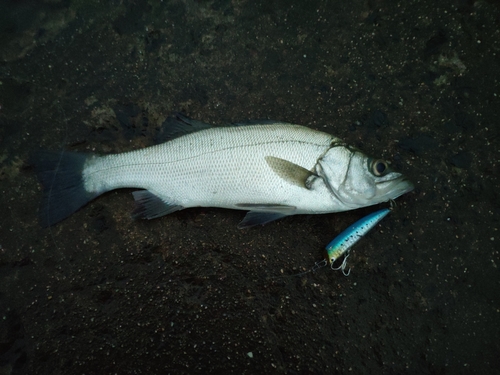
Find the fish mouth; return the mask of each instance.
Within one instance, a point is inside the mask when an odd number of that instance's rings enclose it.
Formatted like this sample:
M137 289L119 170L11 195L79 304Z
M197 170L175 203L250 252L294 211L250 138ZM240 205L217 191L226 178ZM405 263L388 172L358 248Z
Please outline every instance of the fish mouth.
M381 201L385 201L398 198L398 197L411 191L415 188L414 184L405 177L403 176L396 177L397 178L379 183L377 184L378 194L383 200Z

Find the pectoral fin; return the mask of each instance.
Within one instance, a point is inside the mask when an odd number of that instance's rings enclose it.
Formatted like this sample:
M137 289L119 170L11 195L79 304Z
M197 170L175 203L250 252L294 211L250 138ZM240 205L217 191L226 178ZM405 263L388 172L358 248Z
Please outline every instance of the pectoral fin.
M258 225L263 225L272 221L294 214L296 210L295 206L280 205L258 204L238 204L237 206L244 209L248 209L252 210L248 212L242 222L239 223L238 228L240 229L249 228Z
M265 159L270 168L280 177L288 182L297 186L302 187L307 189L308 187L306 183L309 177L314 175L314 173L298 165L284 159L279 158L271 156L266 156Z

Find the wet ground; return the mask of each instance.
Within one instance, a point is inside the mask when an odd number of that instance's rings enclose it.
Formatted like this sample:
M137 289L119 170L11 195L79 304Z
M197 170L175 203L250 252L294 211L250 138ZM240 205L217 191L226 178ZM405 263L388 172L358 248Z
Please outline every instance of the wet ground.
M0 374L150 374L208 373L289 374L375 373L494 374L500 366L499 215L500 6L498 1L448 0L392 1L377 0L333 1L211 0L133 1L2 1L0 12ZM35 149L118 152L151 145L163 121L172 111L181 111L193 118L215 124L267 118L301 124L334 134L369 154L384 157L414 182L417 190L398 199L398 208L356 245L349 260L350 277L326 268L297 276L322 259L324 246L340 231L375 208L328 215L290 217L257 229L237 230L244 212L209 208L189 209L152 221L131 221L133 200L129 190L109 192L53 228L41 228L36 215L42 193L27 159Z

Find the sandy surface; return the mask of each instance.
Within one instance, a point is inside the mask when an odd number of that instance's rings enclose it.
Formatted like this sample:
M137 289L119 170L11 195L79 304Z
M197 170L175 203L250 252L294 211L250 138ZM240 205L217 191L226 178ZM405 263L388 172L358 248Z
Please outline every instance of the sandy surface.
M2 1L0 12L0 374L393 374L489 374L500 367L499 214L500 7L498 1L308 1L190 0L168 1ZM195 119L220 124L250 119L273 119L301 124L334 134L369 154L385 158L414 182L417 190L398 199L398 208L356 245L349 260L350 277L326 268L298 276L322 259L324 246L340 231L375 208L328 215L290 217L249 231L236 228L244 212L209 208L189 209L152 221L131 221L133 200L129 190L109 192L53 228L41 228L37 216L41 192L27 159L35 149L106 152L120 152L151 145L163 121L172 111L181 111Z

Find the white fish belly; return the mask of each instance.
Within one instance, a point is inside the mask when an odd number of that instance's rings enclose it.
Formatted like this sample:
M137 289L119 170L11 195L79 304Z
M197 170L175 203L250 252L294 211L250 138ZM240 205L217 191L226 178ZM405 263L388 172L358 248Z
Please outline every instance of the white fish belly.
M102 192L118 188L131 187L146 189L171 204L175 204L185 207L206 206L230 208L240 208L237 204L279 204L295 206L300 211L317 210L318 200L328 199L306 189L290 183L279 176L267 164L265 157L270 156L283 159L309 170L313 169L319 157L325 153L336 138L330 135L297 125L282 125L275 124L214 128L186 135L156 146L126 153L99 157L89 160L84 170L85 187L89 191L97 191Z

